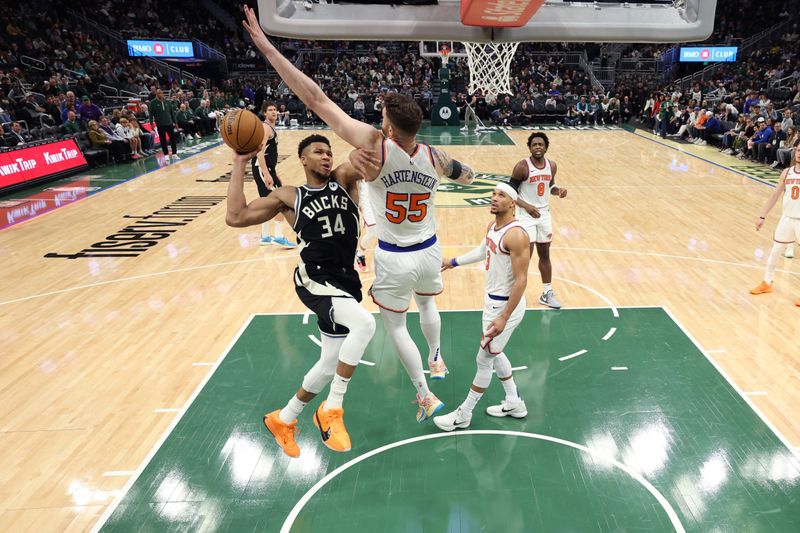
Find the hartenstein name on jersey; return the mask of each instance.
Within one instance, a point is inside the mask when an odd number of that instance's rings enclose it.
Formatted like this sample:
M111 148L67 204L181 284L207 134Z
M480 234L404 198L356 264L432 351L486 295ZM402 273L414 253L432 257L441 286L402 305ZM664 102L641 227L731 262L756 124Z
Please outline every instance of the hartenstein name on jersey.
M344 196L323 196L310 202L306 205L302 207L302 213L310 219L314 219L319 212L334 209L339 210L348 211L349 207L349 199Z
M422 172L406 169L399 169L379 178L387 189L388 188L398 183L405 183L409 182L421 185L426 188L433 190L437 187L438 180L435 178Z

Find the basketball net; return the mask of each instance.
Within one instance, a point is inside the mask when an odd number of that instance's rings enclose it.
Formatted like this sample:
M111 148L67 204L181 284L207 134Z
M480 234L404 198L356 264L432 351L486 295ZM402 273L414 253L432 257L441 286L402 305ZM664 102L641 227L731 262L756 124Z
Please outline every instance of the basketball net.
M469 92L474 93L481 89L484 96L494 100L498 94L511 94L510 81L510 69L511 63L518 46L519 42L499 43L492 42L484 43L475 43L465 42L470 75Z

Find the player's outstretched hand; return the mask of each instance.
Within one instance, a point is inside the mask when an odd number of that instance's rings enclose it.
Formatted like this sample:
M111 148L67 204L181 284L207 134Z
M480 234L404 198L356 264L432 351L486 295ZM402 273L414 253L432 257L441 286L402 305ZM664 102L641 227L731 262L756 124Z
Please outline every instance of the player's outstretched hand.
M350 152L349 159L354 168L360 175L366 179L368 179L376 174L381 169L381 162L374 150L360 148Z
M764 226L765 220L766 219L762 218L759 217L756 221L755 228L756 226L756 231L758 231Z
M257 48L266 54L266 51L273 47L261 28L256 16L254 10L245 4L243 7L246 19L242 22L243 26L250 36Z
M565 188L559 188L559 197L561 198L565 198L567 195L567 189Z
M441 267L441 271L445 271L454 268L452 264L452 260L449 258L443 258Z
M504 331L506 324L506 319L501 316L499 316L492 321L484 334L485 338L491 339L502 333Z

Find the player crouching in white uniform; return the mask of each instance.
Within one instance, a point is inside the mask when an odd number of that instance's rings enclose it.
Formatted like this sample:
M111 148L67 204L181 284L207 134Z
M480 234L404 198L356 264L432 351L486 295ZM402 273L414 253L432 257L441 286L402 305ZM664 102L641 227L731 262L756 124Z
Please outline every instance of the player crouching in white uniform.
M505 400L499 405L487 407L487 414L497 417L511 416L519 419L527 415L526 405L519 395L513 378L511 363L503 351L513 332L523 319L526 307L524 293L527 283L527 275L530 259L529 237L521 223L514 218L514 208L518 193L506 183L499 183L493 191L490 210L495 216L495 221L489 226L486 238L480 246L460 257L443 261L442 270L485 260L487 273L485 302L482 318L482 333L479 351L476 358L477 370L466 399L456 410L448 414L434 417L434 423L441 429L445 431L469 427L473 411L491 381L493 370L499 378L505 390Z

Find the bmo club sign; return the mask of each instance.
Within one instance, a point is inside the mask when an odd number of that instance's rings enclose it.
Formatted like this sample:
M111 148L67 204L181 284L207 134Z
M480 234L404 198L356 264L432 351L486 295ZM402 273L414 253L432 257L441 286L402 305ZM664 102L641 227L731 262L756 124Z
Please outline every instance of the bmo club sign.
M738 47L680 47L680 62L736 62L738 51Z
M127 40L128 54L132 57L142 56L147 57L174 58L194 58L193 44L189 41L160 41L138 40Z
M27 182L64 174L87 166L87 162L73 138L52 143L0 153L0 190Z

